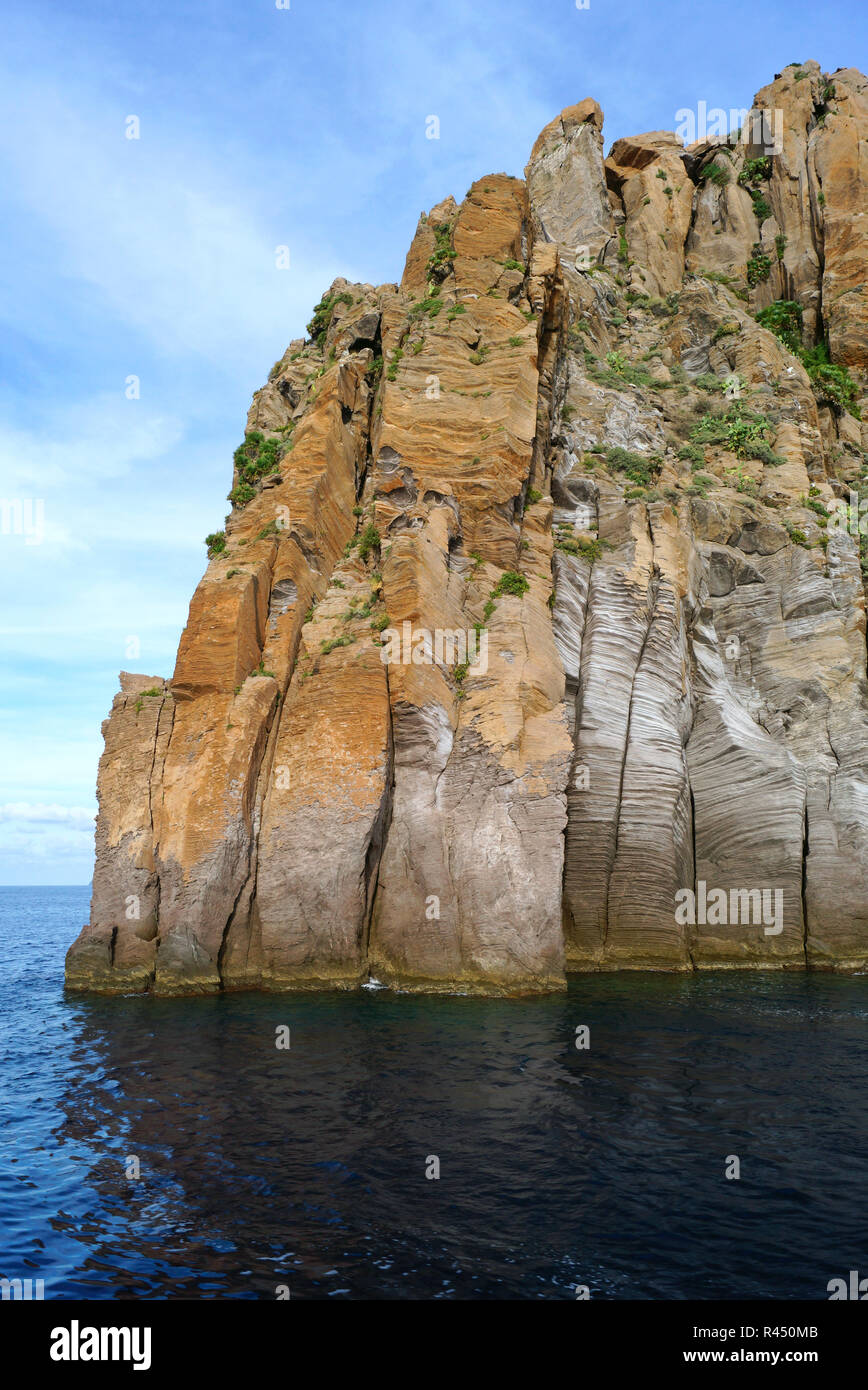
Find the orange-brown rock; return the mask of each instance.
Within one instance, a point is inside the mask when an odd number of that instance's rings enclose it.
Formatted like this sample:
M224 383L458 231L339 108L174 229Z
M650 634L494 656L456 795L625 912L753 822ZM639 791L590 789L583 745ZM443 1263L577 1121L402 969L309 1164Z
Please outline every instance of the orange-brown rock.
M682 148L675 135L666 132L653 133L617 141L606 161L606 175L622 199L626 220L620 256L624 264L636 266L630 279L637 289L658 297L675 292L681 285L684 269L684 245L690 227L694 190L682 158Z

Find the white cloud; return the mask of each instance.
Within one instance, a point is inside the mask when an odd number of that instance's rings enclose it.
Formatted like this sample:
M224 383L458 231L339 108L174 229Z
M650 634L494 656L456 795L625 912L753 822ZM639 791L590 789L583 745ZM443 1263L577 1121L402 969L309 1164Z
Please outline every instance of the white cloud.
M63 824L70 828L92 833L96 807L70 807L54 804L17 802L0 805L0 822L32 822L44 824Z
M46 803L15 802L0 805L0 874L5 883L60 882L86 882L91 875L93 863L94 808Z
M152 413L142 402L127 401L119 390L116 394L104 392L88 399L54 404L49 401L38 428L18 428L0 425L0 456L4 490L7 495L34 495L69 485L82 492L98 481L117 477L129 471L131 464L162 456L183 438L184 427L180 418Z
M134 543L142 528L142 507L113 485L140 464L159 460L182 443L185 428L178 418L151 412L140 402L127 402L122 395L103 394L85 401L47 408L38 427L0 426L0 470L4 500L20 510L16 513L8 507L4 510L0 543L0 570L10 564L18 572L23 564L56 563L58 549L81 551L110 538ZM151 490L147 495L155 513L158 499ZM121 512L107 524L107 513ZM153 515L154 530L163 530L158 521Z

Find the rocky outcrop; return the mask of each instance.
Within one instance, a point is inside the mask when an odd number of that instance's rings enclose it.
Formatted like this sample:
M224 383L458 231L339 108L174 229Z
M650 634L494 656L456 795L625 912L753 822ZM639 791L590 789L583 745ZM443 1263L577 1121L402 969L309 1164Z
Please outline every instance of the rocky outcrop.
M758 95L741 140L707 139L686 148L667 131L619 140L604 159L601 108L591 99L568 108L539 135L523 180L493 174L421 217L399 285L334 283L254 399L235 465L226 530L212 537L171 680L125 674L103 733L92 918L67 955L70 988L164 993L357 987L372 977L400 989L518 993L562 988L569 970L742 968L864 968L868 962L868 700L860 479L866 468L866 246L868 82L853 69L827 75L813 63L788 68ZM773 112L774 147L756 143L759 112Z

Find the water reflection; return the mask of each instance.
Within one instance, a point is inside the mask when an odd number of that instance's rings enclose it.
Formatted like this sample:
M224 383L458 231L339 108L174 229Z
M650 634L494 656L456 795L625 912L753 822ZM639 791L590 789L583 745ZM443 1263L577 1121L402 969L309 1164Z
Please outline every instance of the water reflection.
M433 1000L377 994L167 1001L137 999L76 1003L77 1032L57 1139L93 1155L85 1187L91 1203L54 1216L53 1229L87 1245L79 1272L93 1294L274 1297L275 1285L287 1282L294 1296L562 1296L583 1282L599 1297L822 1296L826 1282L867 1244L854 1229L856 1185L842 1180L841 1160L851 1174L866 1158L860 1092L866 1072L865 982L805 977L723 977L694 980L632 977L580 980L566 997L532 1001ZM741 1157L742 1180L726 1182L723 1164L730 1153ZM592 1031L589 1051L575 1049L575 1027L584 1022ZM128 1155L139 1158L142 1177L130 1182L123 1168ZM440 1158L440 1180L424 1177L429 1155ZM275 1047L276 1029L291 1028L290 1050Z
M566 996L520 1001L396 997L388 993L176 1000L65 998L61 978L63 950L86 913L86 890L0 890L0 1151L0 1275L45 1279L47 1298L274 1297L277 1284L289 1284L292 1297L571 1298L580 1282L596 1297L825 1297L827 1280L868 1266L868 1241L862 1196L868 1153L866 1115L868 978L813 975L620 976L578 978ZM575 1049L576 1026L590 1026L590 1050ZM738 1183L724 1177L726 1156L742 1161ZM289 1051L275 1047L276 1028L292 1030ZM440 1179L426 1180L426 1160L440 1160ZM141 1177L127 1176L131 1156L140 1163Z

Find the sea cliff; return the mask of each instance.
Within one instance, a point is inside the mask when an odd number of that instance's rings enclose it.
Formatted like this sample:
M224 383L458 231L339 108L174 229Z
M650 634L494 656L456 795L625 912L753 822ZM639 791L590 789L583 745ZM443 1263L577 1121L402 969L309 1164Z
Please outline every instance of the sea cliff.
M602 111L593 99L567 109L538 136L523 178L490 174L420 217L399 285L334 283L255 396L235 460L226 530L213 535L171 678L124 674L104 731L91 920L67 954L69 988L161 993L356 987L370 978L404 989L517 993L563 988L567 971L762 967L864 969L868 962L868 707L865 609L868 491L868 80L852 68L827 75L813 62L787 68L757 95L742 135L684 141L662 130L618 140L605 158Z

